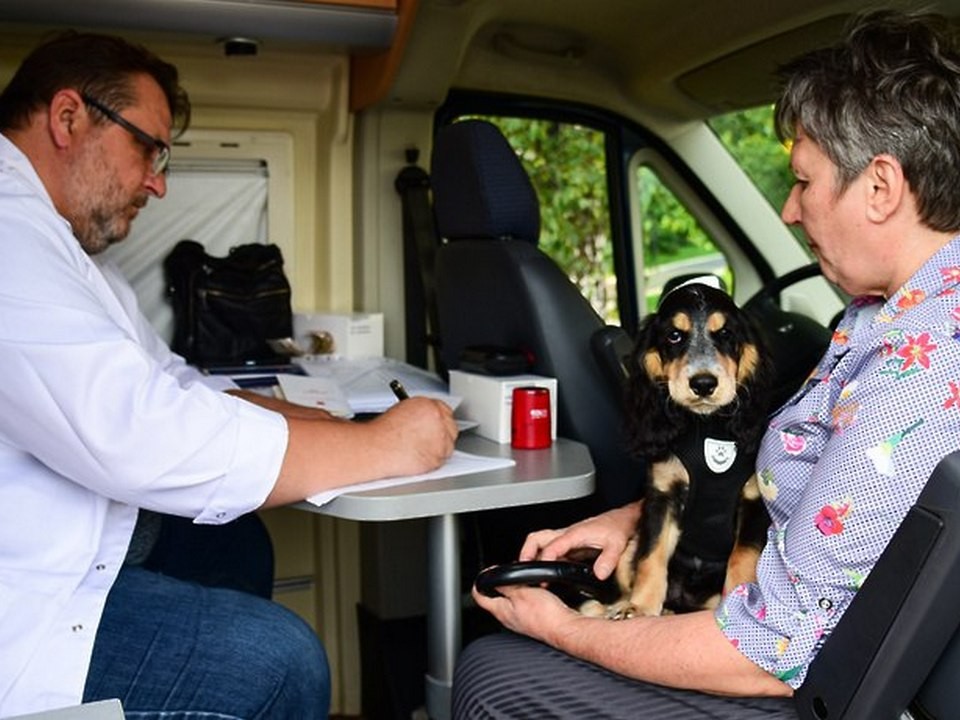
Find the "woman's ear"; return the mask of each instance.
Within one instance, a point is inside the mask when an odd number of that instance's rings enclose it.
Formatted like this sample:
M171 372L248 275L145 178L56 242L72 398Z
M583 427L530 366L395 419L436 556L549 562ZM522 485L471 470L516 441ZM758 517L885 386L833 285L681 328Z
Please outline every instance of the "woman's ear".
M907 186L902 166L896 158L888 154L882 154L873 158L864 171L868 185L867 190L867 219L879 223L885 221L899 210L907 191Z

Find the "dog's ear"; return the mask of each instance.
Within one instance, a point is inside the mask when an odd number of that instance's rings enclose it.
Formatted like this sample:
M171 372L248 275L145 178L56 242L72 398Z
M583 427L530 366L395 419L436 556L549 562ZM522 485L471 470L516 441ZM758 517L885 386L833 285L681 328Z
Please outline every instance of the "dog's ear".
M631 450L638 455L649 460L657 460L666 454L671 443L683 430L683 413L671 412L673 404L669 400L660 354L655 345L655 316L649 316L641 326L630 361L630 373L626 393L626 428Z
M775 373L771 354L768 350L762 336L750 318L744 317L744 341L742 345L737 374L738 390L736 411L731 418L729 430L743 450L751 452L757 447L766 427L765 419L770 411Z

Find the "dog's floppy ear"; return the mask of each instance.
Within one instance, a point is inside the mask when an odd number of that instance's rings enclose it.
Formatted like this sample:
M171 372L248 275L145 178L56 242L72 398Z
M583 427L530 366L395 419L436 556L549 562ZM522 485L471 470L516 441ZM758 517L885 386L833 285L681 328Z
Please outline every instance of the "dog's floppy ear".
M651 315L646 318L639 329L633 353L630 358L630 371L626 394L627 434L632 452L649 460L657 460L666 454L671 443L682 431L682 415L669 400L662 363L655 341L655 316Z
M738 367L737 409L730 419L729 430L743 450L751 452L757 447L766 427L766 422L758 422L758 418L765 418L771 410L772 390L775 375L772 356L765 344L763 337L750 317L742 316L744 337Z

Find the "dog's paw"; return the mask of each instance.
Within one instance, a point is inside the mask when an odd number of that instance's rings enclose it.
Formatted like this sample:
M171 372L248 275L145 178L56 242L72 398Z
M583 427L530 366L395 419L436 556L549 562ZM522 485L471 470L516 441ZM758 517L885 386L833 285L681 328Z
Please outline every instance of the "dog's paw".
M587 617L605 617L606 615L607 606L595 599L591 599L582 603L578 608L578 612Z
M656 616L661 614L661 608L650 608L639 606L627 600L624 600L607 606L605 616L607 619L618 620L623 620L635 617L652 616Z

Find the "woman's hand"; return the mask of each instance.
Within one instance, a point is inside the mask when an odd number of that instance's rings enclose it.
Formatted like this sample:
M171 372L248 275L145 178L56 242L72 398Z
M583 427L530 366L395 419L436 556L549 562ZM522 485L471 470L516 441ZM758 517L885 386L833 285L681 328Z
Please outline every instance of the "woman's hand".
M519 559L523 561L534 560L559 560L576 550L591 549L600 551L594 563L593 569L598 578L605 579L613 573L630 539L636 531L642 503L637 501L559 530L542 530L529 534L521 550Z
M564 628L583 616L563 603L556 595L545 589L521 586L504 586L498 589L500 597L491 597L481 594L474 587L473 596L478 605L494 615L500 623L513 632L523 634L550 644L555 644L556 635L564 633Z

